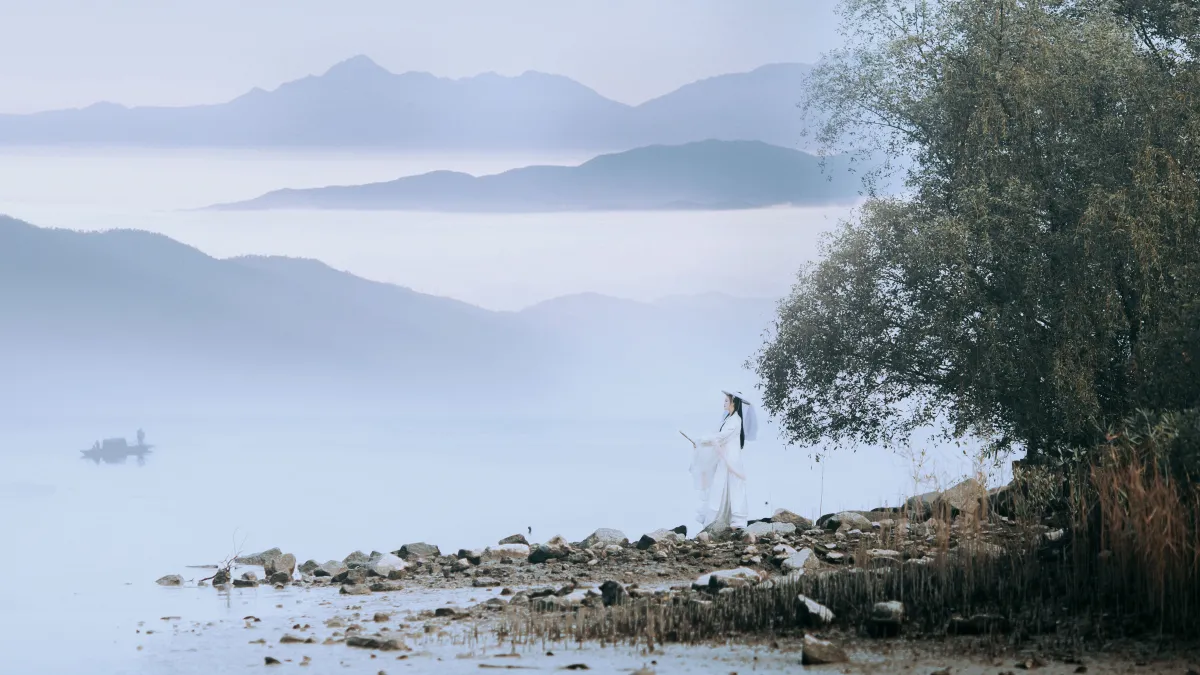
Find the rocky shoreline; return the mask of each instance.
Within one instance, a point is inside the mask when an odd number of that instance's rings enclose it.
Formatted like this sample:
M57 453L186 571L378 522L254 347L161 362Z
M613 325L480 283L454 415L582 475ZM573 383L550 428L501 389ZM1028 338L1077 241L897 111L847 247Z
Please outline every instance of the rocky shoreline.
M911 499L901 507L827 514L813 522L783 509L740 530L702 531L689 539L686 527L656 530L633 539L614 529L600 529L578 543L559 537L533 544L517 533L490 547L445 553L433 544L414 541L389 552L354 552L340 560L303 562L277 548L231 559L196 584L226 590L264 585L338 593L335 597L374 596L399 606L406 591L467 591L487 599L410 614L401 628L436 634L470 625L472 634L491 634L498 643L524 644L560 640L654 646L668 643L710 644L734 641L791 645L806 664L846 662L848 646L884 637L909 641L968 639L988 648L1018 649L1041 644L1061 663L1071 663L1094 635L1059 601L1060 576L1072 544L1071 528L1051 517L1015 519L1010 488L988 491L970 479L948 490ZM354 615L335 620L323 642L371 650L407 652L412 638ZM174 574L159 580L161 585L191 585ZM1042 657L1034 655L1019 664L1035 668ZM322 640L288 635L309 644Z
M276 588L337 589L340 596L398 593L414 589L490 589L499 594L473 607L448 610L425 619L460 621L467 618L501 624L496 630L502 634L524 620L527 630L543 630L530 625L531 617L557 620L584 610L607 611L639 603L660 608L684 607L705 609L715 604L746 603L745 592L785 594L796 601L785 608L801 631L838 628L832 601L803 586L867 573L873 575L943 568L961 558L993 560L1033 544L1051 553L1069 543L1068 531L1046 525L1020 526L1004 512L1004 491L987 491L972 480L943 492L918 497L899 507L828 514L814 522L782 509L739 530L703 531L689 539L686 527L656 530L633 539L614 529L600 529L580 542L568 542L559 536L542 543L530 543L520 534L500 539L494 546L446 553L433 544L415 541L390 552L354 552L340 560L298 562L296 557L277 548L227 561L211 577L195 582L224 590L268 584ZM902 633L909 613L899 598L882 598L864 609L857 626L873 635L892 636ZM991 634L1009 631L1008 618L981 614L950 617L941 634ZM808 635L804 659L814 662L839 659L840 646ZM335 637L353 647L384 648L389 637L343 634ZM161 585L185 585L183 578L173 574L158 581ZM241 566L262 567L262 577L253 569L241 573ZM671 635L655 635L652 640L671 639ZM752 628L742 636L754 638Z

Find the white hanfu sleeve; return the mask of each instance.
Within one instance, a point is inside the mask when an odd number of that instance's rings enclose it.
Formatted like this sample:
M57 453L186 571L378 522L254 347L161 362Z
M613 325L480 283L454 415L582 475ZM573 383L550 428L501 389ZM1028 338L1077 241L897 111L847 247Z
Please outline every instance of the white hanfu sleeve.
M734 420L730 420L731 423L727 423L718 434L695 438L695 442L697 446L712 447L725 447L734 438L740 436L741 430L740 420L733 424Z
M732 440L736 439L740 436L741 426L740 420L732 419L726 421L720 432L714 435L693 438L696 445L690 470L693 476L695 487L702 491L708 490L716 478L716 473L721 462L726 459L725 449Z

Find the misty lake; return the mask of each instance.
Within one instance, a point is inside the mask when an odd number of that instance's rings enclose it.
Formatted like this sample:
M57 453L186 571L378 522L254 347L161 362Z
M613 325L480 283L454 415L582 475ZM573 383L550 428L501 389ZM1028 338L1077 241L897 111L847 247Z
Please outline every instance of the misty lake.
M0 607L0 645L7 672L218 672L225 663L200 671L169 643L136 631L166 615L201 621L271 615L280 601L266 587L219 599L211 589L162 589L153 582L162 575L207 576L186 566L216 563L239 546L245 553L277 546L304 559L341 559L354 550L391 550L412 541L430 541L446 549L489 546L502 537L531 528L534 539L581 539L598 527L616 527L633 537L660 527L694 526L688 451L676 429L705 431L719 422L719 382L711 392L679 391L680 399L697 404L691 415L655 417L654 403L614 395L611 410L584 410L572 419L476 419L465 409L454 422L429 428L403 413L322 419L317 410L271 419L212 419L188 415L142 421L133 410L119 419L98 419L84 410L63 410L0 425L0 502L7 515L0 523L0 576L10 582ZM81 229L134 228L160 232L220 257L251 253L312 257L362 276L499 309L516 309L554 296L587 291L638 299L716 291L745 296L777 297L786 292L799 266L816 255L818 236L847 214L847 209L772 209L760 211L495 215L330 212L200 212L180 210L253 196L269 189L384 180L441 167L486 173L534 162L523 158L487 159L301 156L248 154L10 152L0 155L0 212L40 225ZM811 517L840 508L871 508L911 492L913 467L894 453L868 447L814 464L804 448L786 449L770 429L746 451L752 517L783 507ZM95 465L78 454L98 438L132 435L142 425L155 449L144 464ZM939 447L926 467L952 479L971 470L958 448Z

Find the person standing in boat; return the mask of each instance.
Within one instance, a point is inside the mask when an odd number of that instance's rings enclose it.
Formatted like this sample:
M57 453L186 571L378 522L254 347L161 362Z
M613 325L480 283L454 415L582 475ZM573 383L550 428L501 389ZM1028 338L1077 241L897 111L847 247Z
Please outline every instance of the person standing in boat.
M748 518L748 504L746 490L746 475L741 455L746 442L756 440L757 422L754 408L739 391L723 391L725 415L716 434L694 438L683 435L693 444L694 452L690 470L701 501L697 519L704 528L718 531L729 528L745 528Z

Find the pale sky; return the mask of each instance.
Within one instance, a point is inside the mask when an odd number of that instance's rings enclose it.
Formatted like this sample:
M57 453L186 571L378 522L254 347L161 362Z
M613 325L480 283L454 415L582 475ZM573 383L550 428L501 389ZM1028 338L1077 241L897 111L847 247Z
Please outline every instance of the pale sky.
M363 53L393 72L417 70L455 78L491 71L509 75L535 70L569 76L616 100L635 104L695 80L722 73L743 71L774 62L811 62L838 42L832 0L263 0L0 0L0 112L24 112L86 105L103 100L132 105L183 105L226 101L256 86L271 89L283 82L319 72L351 56Z

